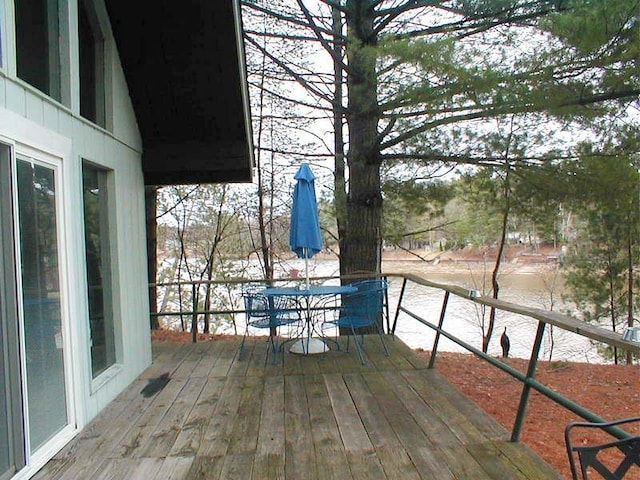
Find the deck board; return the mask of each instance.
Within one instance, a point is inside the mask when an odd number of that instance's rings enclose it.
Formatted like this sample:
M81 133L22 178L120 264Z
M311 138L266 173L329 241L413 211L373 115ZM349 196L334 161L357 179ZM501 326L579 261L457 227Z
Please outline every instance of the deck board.
M300 375L285 376L285 397L284 401L285 407L285 460L285 478L306 478L313 480L319 478L316 466L316 454L313 443L309 406L304 385L304 377Z
M239 337L192 345L154 344L154 363L33 478L54 480L83 478L161 480L203 479L406 480L447 479L503 479L530 480L562 478L524 445L508 442L509 433L462 394L423 359L398 339L386 338L390 354L387 358L377 335L365 339L366 365L361 364L352 338L350 352L346 351L346 338L340 338L340 349L306 357L279 351L275 361L264 338L248 338L241 355ZM140 393L147 383L165 372L171 376L167 385L149 398Z

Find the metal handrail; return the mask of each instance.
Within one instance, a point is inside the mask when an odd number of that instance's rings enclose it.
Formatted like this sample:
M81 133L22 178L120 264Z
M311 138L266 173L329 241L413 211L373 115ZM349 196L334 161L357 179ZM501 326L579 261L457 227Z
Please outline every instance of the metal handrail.
M488 297L477 296L462 287L436 283L415 275L398 275L403 281L391 333L395 332L400 313L404 313L426 326L433 329L436 333L428 368L434 368L440 337L444 336L462 347L523 383L523 388L517 413L511 435L511 441L517 442L520 436L531 389L535 390L555 402L590 422L606 422L601 417L536 380L535 374L544 332L546 325L551 325L640 355L640 344L623 339L621 334L593 325L588 324L569 316L520 305ZM473 302L533 318L538 321L538 325L526 374L472 346L443 328L449 298L453 294ZM434 324L404 306L402 302L408 281L425 286L443 290L445 294L438 325ZM621 429L612 433L620 438L624 438L629 434Z

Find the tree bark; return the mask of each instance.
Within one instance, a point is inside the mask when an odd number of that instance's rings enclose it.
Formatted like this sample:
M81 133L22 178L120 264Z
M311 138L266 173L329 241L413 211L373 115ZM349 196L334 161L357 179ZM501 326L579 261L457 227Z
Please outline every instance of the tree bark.
M511 194L510 189L510 166L507 159L506 165L506 169L504 191L504 209L502 223L502 231L499 246L491 279L492 283L492 295L494 299L498 299L500 286L498 280L499 271L506 243ZM496 315L496 308L491 306L489 317L489 321L487 329L483 334L482 351L487 354L495 325Z
M380 243L382 216L382 200L380 180L381 155L377 129L380 116L378 108L376 62L374 48L378 40L374 31L374 2L367 0L347 0L346 5L346 21L349 38L346 49L349 67L347 78L348 92L348 104L347 123L349 131L349 151L347 156L349 191L347 200L345 236L342 246L340 270L342 274L364 271L381 272Z
M344 118L342 106L344 92L343 87L344 82L342 65L337 60L343 58L343 48L337 41L334 45L334 101L332 111L333 115L334 137L334 208L336 220L338 243L340 253L344 252L344 240L346 236L346 219L347 201L345 167L345 150L343 122ZM336 37L341 35L343 28L343 19L339 8L332 8L332 28ZM342 260L339 265L342 267Z
M633 238L632 225L633 219L632 215L628 215L627 220L627 254L628 268L627 275L628 285L627 283L628 297L627 326L632 327L634 323L634 319L633 315L634 311L634 270L633 247ZM629 366L633 364L633 356L632 352L628 351L626 353L626 362Z
M268 279L273 279L273 269L271 245L270 240L271 236L267 231L267 219L265 200L265 192L262 165L262 154L261 149L257 149L255 157L256 165L258 193L258 220L260 240L260 249L262 254L264 275ZM259 106L257 142L260 146L265 128L264 124L265 120L263 115L265 94L264 86L266 66L266 58L263 54L260 82L261 82ZM273 173L271 180L272 186L270 189L269 214L268 218L271 218L273 202ZM273 153L272 155L272 171L273 172Z

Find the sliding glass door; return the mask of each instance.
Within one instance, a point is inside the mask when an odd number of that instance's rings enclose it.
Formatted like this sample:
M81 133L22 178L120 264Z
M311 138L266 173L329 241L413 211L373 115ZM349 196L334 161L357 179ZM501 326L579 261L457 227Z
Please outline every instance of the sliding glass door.
M0 480L8 479L36 458L40 448L57 441L58 436L69 424L69 417L63 319L59 239L59 195L57 187L57 164L42 162L26 156L14 156L11 146L0 143L0 305Z
M4 355L0 355L0 478L8 477L15 471L11 445L12 439L10 433L10 421L9 402L7 384L7 367ZM5 345L5 339L2 331L0 329L0 339L4 353Z
M60 274L58 243L58 216L57 209L56 172L51 166L35 163L32 159L17 158L17 204L19 231L19 246L21 262L21 288L24 340L29 444L31 453L35 451L62 430L68 423L63 334L62 328Z

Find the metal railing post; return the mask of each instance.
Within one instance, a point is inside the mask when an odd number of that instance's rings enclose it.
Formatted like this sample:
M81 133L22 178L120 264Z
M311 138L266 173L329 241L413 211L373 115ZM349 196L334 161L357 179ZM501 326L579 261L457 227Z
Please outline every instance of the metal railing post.
M436 333L428 367L430 369L434 367L440 335L440 331L442 328L444 320L450 292L446 291L444 298L438 325L438 330L436 330Z
M511 442L518 442L523 424L531 388L530 380L534 379L540 350L546 323L539 321L537 330L525 380L517 413L511 437Z
M393 326L391 332L394 336L395 335L395 331L396 329L397 323L401 309L401 306L406 286L408 281L407 278L403 278L403 281L398 301L394 318Z
M193 308L191 330L192 332L192 343L197 343L197 313L198 307L196 283L192 283L192 306Z
M383 315L386 320L386 333L390 333L390 322L389 311L388 292L388 288L385 288L383 293L384 297L384 311ZM387 286L388 284L388 278L389 277L385 276L383 278L386 283L387 281Z

